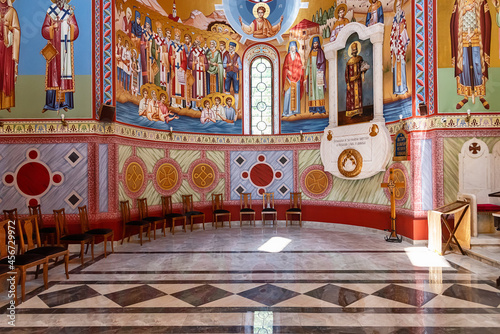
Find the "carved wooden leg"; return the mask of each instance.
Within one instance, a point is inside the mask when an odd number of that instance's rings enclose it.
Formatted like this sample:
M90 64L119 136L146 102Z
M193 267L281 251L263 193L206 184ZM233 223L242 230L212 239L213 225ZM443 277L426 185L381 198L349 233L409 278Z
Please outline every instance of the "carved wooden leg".
M35 279L39 278L38 277L39 267L39 265L36 266L35 275Z
M43 266L43 271L44 287L46 291L48 288L48 261L47 259Z
M65 264L65 268L66 278L69 279L68 267L69 263L69 253L66 253L64 257Z
M143 241L143 234L142 236L143 232L143 226L140 226L140 230L139 234L140 238L140 244L142 247Z

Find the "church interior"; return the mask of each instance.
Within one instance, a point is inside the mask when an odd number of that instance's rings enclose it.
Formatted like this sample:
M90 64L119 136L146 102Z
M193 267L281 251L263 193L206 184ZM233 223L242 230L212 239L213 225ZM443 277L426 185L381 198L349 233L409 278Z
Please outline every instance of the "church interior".
M498 333L500 329L500 93L500 0L491 0L77 0L0 0L0 189L0 331L11 333L378 333Z

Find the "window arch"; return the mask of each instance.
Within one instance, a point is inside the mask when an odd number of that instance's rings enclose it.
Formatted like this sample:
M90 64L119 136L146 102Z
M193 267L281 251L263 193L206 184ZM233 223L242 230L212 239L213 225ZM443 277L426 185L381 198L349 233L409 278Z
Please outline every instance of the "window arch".
M272 101L273 93L273 68L271 62L267 57L260 56L253 59L250 69L250 81L251 85L250 96L250 115L251 113L250 119L251 135L258 135L273 134L273 105Z
M250 46L245 52L243 58L243 131L244 135L280 134L280 100L279 87L280 83L279 68L279 54L273 46L263 43Z

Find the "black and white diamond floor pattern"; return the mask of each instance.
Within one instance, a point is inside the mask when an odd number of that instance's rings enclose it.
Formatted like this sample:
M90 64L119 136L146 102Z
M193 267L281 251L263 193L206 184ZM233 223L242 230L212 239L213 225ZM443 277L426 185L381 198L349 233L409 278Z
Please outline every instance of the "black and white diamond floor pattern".
M286 288L276 284L256 284L243 288L236 284L193 284L189 285L169 284L139 284L131 286L126 284L90 284L72 285L59 284L23 303L21 308L52 308L67 305L74 307L92 307L92 300L106 300L115 307L161 307L181 307L208 307L214 305L232 307L236 298L253 306L274 307L286 306L291 307L304 305L304 299L312 306L331 307L443 307L448 303L462 307L500 307L500 292L485 284L472 287L459 284L452 284L441 292L431 292L414 284L380 284L375 291L367 294L367 289L358 284L325 284L312 289L304 289L304 284L286 284Z

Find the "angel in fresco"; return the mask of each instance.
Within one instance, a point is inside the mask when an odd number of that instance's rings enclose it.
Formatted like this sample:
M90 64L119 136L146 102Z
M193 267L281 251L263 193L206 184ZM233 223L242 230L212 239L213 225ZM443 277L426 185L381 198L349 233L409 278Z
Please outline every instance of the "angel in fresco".
M390 39L391 61L391 68L393 75L393 94L398 95L405 94L408 90L406 78L406 52L410 41L407 29L405 14L401 7L402 5L402 0L395 0L394 5L394 10L395 14L392 26Z
M258 4L254 7L257 7L257 11L256 19L249 25L245 25L242 20L241 16L239 17L239 21L241 25L243 32L249 35L253 35L254 38L265 39L276 35L280 31L283 20L283 16L281 16L279 23L273 26L271 24L267 19L269 15L269 8L267 4ZM266 12L268 13L266 16Z
M290 41L288 48L288 53L285 58L282 71L283 79L284 100L283 111L283 116L285 117L300 114L301 99L303 92L302 84L304 79L304 73L303 64L300 55L297 51L297 41Z
M21 34L17 11L13 8L11 0L0 0L0 71L2 74L0 77L0 110L5 109L10 112L10 108L15 106L15 85L17 80L20 43L20 34Z
M343 27L349 23L349 19L345 18L345 14L347 13L347 5L345 4L339 4L335 10L334 15L337 20L334 24L332 28L332 33L330 39L331 42L335 41L339 33Z
M368 27L373 25L377 23L384 23L384 16L382 3L378 0L369 0L371 4L368 9L368 11L366 17L366 26Z
M464 97L456 106L456 109L461 109L468 101L471 96L473 104L477 96L484 108L489 110L490 106L484 97L486 94L486 83L488 79L488 69L490 62L491 32L491 16L489 10L488 4L486 0L455 0L450 23L450 27L452 48L452 63L455 69L454 73L457 81L457 94Z

